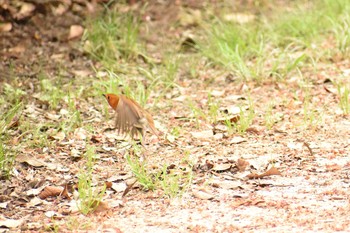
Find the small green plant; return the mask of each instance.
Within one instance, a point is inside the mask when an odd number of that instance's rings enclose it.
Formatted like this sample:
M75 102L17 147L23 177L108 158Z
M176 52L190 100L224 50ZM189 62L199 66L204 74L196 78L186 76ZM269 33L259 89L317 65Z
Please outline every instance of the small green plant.
M225 115L225 119L224 123L227 128L227 131L229 135L233 134L234 132L234 123L231 119L233 118L229 117L231 116Z
M239 120L235 123L233 123L235 130L240 134L244 134L248 128L249 128L252 123L255 116L255 112L253 107L251 104L250 106L245 112L242 107L240 107Z
M165 195L171 198L180 197L183 195L190 185L192 181L192 172L190 169L186 171L179 169L168 169L167 165L163 166L162 172L159 178L160 180L160 185L163 190Z
M66 222L65 222L67 227L70 231L75 232L83 230L85 230L93 228L94 225L92 221L90 221L90 219L83 220L80 218L71 216L69 217L68 218Z
M61 82L59 78L57 81L48 78L45 74L40 74L39 78L40 80L40 85L41 91L36 94L36 97L42 101L47 102L49 106L50 109L56 109L62 102L64 98L67 94L63 87Z
M302 111L303 115L303 126L307 128L309 127L313 130L317 128L322 119L320 114L319 113L316 109L312 101L312 96L310 93L310 87L311 85L309 80L305 79L300 71L299 70L299 74L302 80L300 81L299 85L304 94L303 102L303 107ZM298 98L297 96L296 99Z
M212 93L208 93L208 101L207 103L209 108L208 112L209 110L208 114L213 124L214 122L214 125L217 121L217 119L219 112L220 105L219 101L216 101L214 96L213 98L211 94Z
M269 130L272 128L276 121L276 120L273 114L273 108L275 104L274 103L270 103L267 108L267 110L266 110L264 115L265 123L266 128Z
M193 117L196 123L196 127L199 128L200 124L200 119L206 119L206 115L205 113L200 107L196 106L196 105L193 101L189 101L188 103L188 107L189 107L193 115Z
M339 104L341 109L345 115L349 114L350 112L350 91L349 87L345 84L337 84L337 89L339 97Z
M129 60L135 58L139 55L145 58L147 57L141 52L145 49L139 43L139 30L141 22L138 17L129 12L130 13L121 13L119 9L113 7L109 8L106 8L104 13L97 17L91 18L87 23L87 30L84 36L85 44L84 49L96 59L102 62L107 68L115 68L117 63L117 69L121 68L117 61L121 59Z
M78 176L78 186L79 198L78 207L81 212L85 215L95 210L99 205L100 201L101 201L106 189L105 184L101 190L94 188L92 183L93 181L93 170L95 151L94 147L87 147L87 150L85 154L86 163L84 168L81 169Z
M12 121L21 109L22 105L21 103L17 103L17 104L13 106L13 107L6 111L6 113L1 116L0 117L0 179L3 178L7 179L10 177L14 163L15 158L15 154L13 149L6 145L6 143L9 139L10 138L9 133L9 127Z
M148 170L147 163L144 161L140 161L139 158L133 158L129 155L127 155L126 158L129 165L133 174L134 174L137 180L140 184L145 190L150 190L152 191L156 189L157 183L156 185L157 180L156 176L158 175L156 174L150 173Z
M26 92L7 83L3 83L2 85L4 85L4 96L5 102L10 103L12 103L16 105L21 101L21 97L27 94L26 93Z
M178 137L182 134L181 133L182 129L178 126L176 126L172 128L170 134L177 138Z
M10 177L14 163L15 157L11 150L9 149L8 149L4 143L0 140L0 181L2 178L7 179Z

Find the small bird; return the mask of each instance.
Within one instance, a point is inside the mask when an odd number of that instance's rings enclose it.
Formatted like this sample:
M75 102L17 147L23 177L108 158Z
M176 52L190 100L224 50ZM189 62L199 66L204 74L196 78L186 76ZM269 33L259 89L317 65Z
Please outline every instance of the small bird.
M152 133L159 137L156 129L154 123L152 116L144 109L134 100L130 98L123 95L107 94L102 94L106 99L111 107L115 110L116 114L116 123L115 125L118 130L118 133L123 135L130 134L132 139L133 138L137 137L139 132L141 135L141 143L143 144L142 140L144 137L144 131L148 126Z

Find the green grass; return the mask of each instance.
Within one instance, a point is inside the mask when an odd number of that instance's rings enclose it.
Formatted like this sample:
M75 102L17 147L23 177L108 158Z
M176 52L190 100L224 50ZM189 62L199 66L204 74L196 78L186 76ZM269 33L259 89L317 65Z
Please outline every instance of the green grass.
M87 30L84 36L85 43L84 48L91 56L97 60L102 62L105 67L116 70L123 70L123 60L133 60L140 56L147 58L143 53L145 48L140 44L139 35L140 25L141 23L137 16L128 12L122 12L116 7L109 7L111 8L106 8L102 14L87 21Z
M350 112L350 89L348 84L344 83L342 84L338 83L337 85L336 83L339 99L339 104L341 111L342 109L343 114L348 115Z
M16 154L16 150L15 147L9 145L12 138L11 135L12 130L11 127L11 123L17 116L18 118L21 116L19 114L22 109L22 105L21 103L17 103L7 110L4 114L0 116L0 179L4 178L5 179L9 179L11 175L14 164Z
M273 11L266 15L263 10L260 15L256 15L257 19L244 24L239 24L235 22L228 22L220 18L216 18L203 24L204 31L201 40L198 45L199 51L212 62L232 72L242 80L254 80L260 83L268 79L273 78L278 80L285 79L296 73L298 69L302 69L308 66L310 62L309 57L318 57L322 58L326 54L330 54L330 56L341 54L344 60L349 50L349 42L350 2L345 0L320 0L318 1L298 1L289 8L280 8L276 7ZM313 48L323 48L323 43L333 37L334 38L333 45L328 48L318 49ZM309 55L310 49L314 54Z
M162 190L164 195L165 196L171 198L181 197L187 190L190 186L192 182L192 170L191 165L187 166L186 165L187 169L178 169L179 165L174 167L175 168L170 168L169 165L165 164L159 169L151 169L146 159L142 161L136 156L127 155L126 158L128 164L138 183L142 186L143 190L147 191ZM134 151L134 155L141 154L142 152L140 147L136 145L133 146ZM185 154L185 158L187 158L189 154Z
M89 213L94 211L98 206L104 195L106 189L105 185L100 188L93 186L93 166L95 162L95 148L91 147L87 147L87 150L84 156L86 160L85 166L79 171L78 178L78 186L79 198L78 207L81 212L85 215Z
M132 172L141 186L142 186L144 190L150 190L152 191L156 189L157 184L158 174L157 173L153 173L148 170L147 163L144 161L140 161L139 158L130 156L131 155L127 155L126 160L127 158L127 162L130 167ZM133 147L138 151L137 153L140 153L140 149L135 146Z

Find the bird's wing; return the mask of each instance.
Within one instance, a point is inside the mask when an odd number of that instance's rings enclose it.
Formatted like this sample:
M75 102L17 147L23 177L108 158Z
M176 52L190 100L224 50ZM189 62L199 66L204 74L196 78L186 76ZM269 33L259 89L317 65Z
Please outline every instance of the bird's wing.
M118 129L118 133L125 134L132 131L135 126L139 124L139 121L143 116L141 108L138 104L134 104L137 102L132 101L128 98L123 96L120 96L119 102L117 107L116 110L116 128Z

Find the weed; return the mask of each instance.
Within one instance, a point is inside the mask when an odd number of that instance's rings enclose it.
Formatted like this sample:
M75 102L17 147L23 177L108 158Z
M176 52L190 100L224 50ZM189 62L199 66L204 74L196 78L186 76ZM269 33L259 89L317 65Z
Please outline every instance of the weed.
M171 198L180 197L183 195L188 188L192 182L192 175L193 175L191 170L187 171L184 171L180 169L178 170L173 169L169 170L168 166L164 165L162 171L162 172L159 178L160 180L160 185L163 190L165 195Z
M78 181L79 202L78 205L79 210L85 215L95 210L98 206L106 190L105 184L101 190L94 188L92 183L93 179L93 170L95 149L92 147L87 147L87 150L85 154L86 163L84 168L81 169L78 176L79 180Z
M345 84L341 84L339 83L335 86L337 86L337 89L339 97L339 105L344 114L346 115L350 113L350 88Z
M139 45L138 37L139 35L140 21L137 17L130 13L121 13L118 9L110 8L106 8L104 13L96 18L91 18L87 23L87 30L84 36L85 44L84 49L96 59L102 62L107 67L111 69L114 68L120 69L117 62L121 58L127 60L133 59L142 53L143 47Z
M196 106L194 102L193 101L189 101L189 103L187 104L191 111L193 115L193 117L196 123L196 127L199 128L200 124L200 118L205 119L206 119L206 115L205 113L200 107Z
M217 119L219 112L220 105L219 101L216 101L214 96L213 98L211 94L212 93L208 93L208 102L207 102L209 110L208 114L213 124L214 122L214 125L217 121Z
M233 125L237 133L242 134L244 134L248 128L249 128L252 123L255 116L255 112L252 103L247 110L248 111L244 111L242 107L240 107L239 120L235 123L233 123Z
M265 112L264 117L265 121L265 125L268 130L270 130L276 122L276 120L273 114L273 108L275 104L274 103L270 103L269 105L268 103L267 110Z
M14 156L13 152L9 149L7 147L3 142L3 141L0 140L0 179L5 178L3 179L8 179L11 175L12 169L14 165L15 156Z
M4 114L0 117L0 178L4 178L7 179L10 177L14 163L15 157L15 151L7 145L6 146L7 139L8 141L10 136L9 133L9 127L11 123L14 118L22 108L22 104L18 103L11 108Z
M137 180L140 184L145 190L151 190L151 191L155 190L157 184L156 183L155 174L150 173L147 169L148 169L147 164L145 161L141 161L137 158L133 158L129 155L127 155L126 158L129 165L133 174L134 174Z

